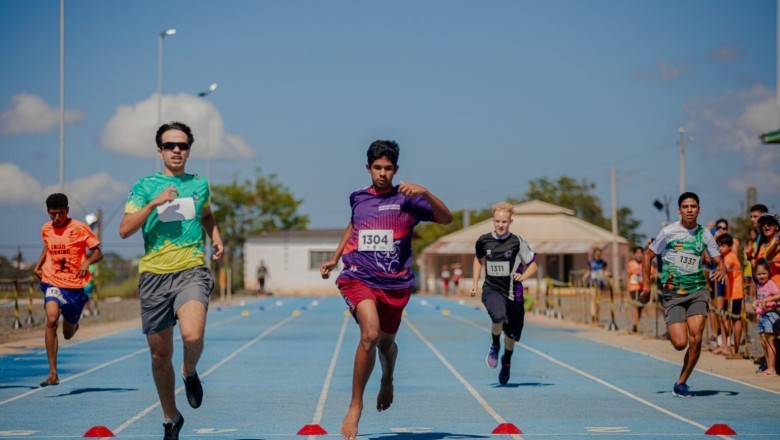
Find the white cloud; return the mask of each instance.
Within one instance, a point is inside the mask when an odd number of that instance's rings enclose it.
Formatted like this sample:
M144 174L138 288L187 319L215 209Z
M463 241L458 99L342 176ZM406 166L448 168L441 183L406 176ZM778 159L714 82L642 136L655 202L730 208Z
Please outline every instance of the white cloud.
M3 177L0 181L0 206L14 205L19 206L23 205L40 207L44 209L46 196L60 191L59 184L44 186L34 177L13 163L0 163L0 173ZM123 197L129 189L126 184L113 179L107 172L97 174L78 179L71 182L66 182L65 192L72 201L71 210L76 206L106 202L115 202L118 197Z
M60 118L59 108L51 107L42 99L36 95L21 93L12 97L9 107L0 114L0 136L17 135L35 133L46 133L58 126ZM74 109L65 109L64 114L65 123L73 123L83 121L85 117L82 111Z
M777 129L777 111L775 101L775 92L762 84L757 84L749 89L738 91L727 91L719 96L703 96L695 98L686 104L685 108L689 123L689 130L699 138L710 152L736 151L746 154L751 161L766 153L767 148L762 145L758 136L763 133Z
M708 53L707 57L711 60L722 63L729 63L741 58L743 57L743 52L741 48L737 46L733 45L723 45Z
M690 64L686 62L675 65L665 60L660 60L656 62L655 69L650 68L646 69L636 69L633 73L634 78L643 81L657 81L657 80L669 82L681 78L691 70Z
M195 139L191 157L196 158L213 158L243 160L254 157L256 152L244 139L237 135L225 132L224 124L220 113L210 100L183 93L176 95L162 95L162 121L176 120L185 123L192 128ZM156 147L154 138L157 127L157 93L131 106L119 106L113 117L107 122L100 139L101 144L109 150L125 155L141 158L156 158Z
M774 91L763 84L756 84L749 89L736 91L727 91L718 96L708 96L698 97L687 103L685 108L689 121L687 131L697 136L696 144L704 147L710 155L726 152L737 152L744 162L731 164L739 174L740 165L744 170L741 175L730 178L728 182L728 189L742 195L749 186L757 187L759 194L774 194L780 186L780 148L774 145L770 146L761 143L758 135L778 129L777 110Z

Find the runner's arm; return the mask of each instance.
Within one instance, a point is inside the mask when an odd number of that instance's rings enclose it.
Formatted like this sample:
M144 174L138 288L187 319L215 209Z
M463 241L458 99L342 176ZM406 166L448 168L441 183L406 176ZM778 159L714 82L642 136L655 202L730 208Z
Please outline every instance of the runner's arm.
M91 255L83 261L81 265L77 274L78 278L82 278L86 277L89 272L89 266L98 262L103 259L103 254L99 246L94 246L96 247L90 248L91 252Z
M33 271L33 272L37 278L42 279L42 267L46 259L47 254L47 250L46 246L44 246L38 261Z
M350 220L350 222L345 229L340 242L336 250L333 254L330 259L322 264L320 268L321 276L324 279L328 279L331 271L338 263L339 259L340 259L346 245L352 234L353 230L353 226Z
M201 211L202 212L201 221L201 225L204 230L212 242L213 250L212 258L215 260L219 260L222 258L224 250L224 245L219 232L215 217L209 206L204 206Z
M521 274L515 274L515 281L522 282L532 277L536 273L538 269L538 265L537 265L535 260L530 263L525 271Z
M484 259L479 259L475 257L473 264L473 271L472 286L470 291L471 297L475 296L477 291L478 285L480 279L484 264Z
M178 190L172 185L164 190L155 198L138 211L131 213L125 213L120 223L119 232L121 238L124 239L129 237L138 231L146 221L148 217L156 208L164 203L172 201L178 196Z
M445 225L450 224L453 219L453 215L446 205L432 193L422 186L407 182L401 182L398 191L407 197L412 197L418 195L423 196L430 204L433 211L434 217L438 223Z
M652 262L656 255L654 251L650 249L644 251L642 269L643 285L643 289L639 297L640 302L645 303L649 302L650 296L651 286L651 282L644 282L644 280L650 280L652 268Z

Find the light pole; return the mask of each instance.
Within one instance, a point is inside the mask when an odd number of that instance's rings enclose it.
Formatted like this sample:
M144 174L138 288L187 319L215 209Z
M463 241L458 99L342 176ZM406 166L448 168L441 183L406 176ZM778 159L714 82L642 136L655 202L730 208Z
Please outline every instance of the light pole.
M65 187L64 178L65 174L64 165L64 114L64 71L65 55L64 36L64 22L65 4L64 0L60 0L60 98L59 121L60 125L59 142L60 151L59 178L60 190L63 194L65 191Z
M683 127L679 127L678 131L680 135L680 173L679 188L680 194L685 193L685 144L686 140L685 135L685 131ZM689 136L688 139L689 142L693 142L694 140L693 136Z
M206 148L205 169L205 173L206 179L210 186L210 108L207 101L206 103ZM218 85L217 83L211 83L207 90L197 94L200 97L206 98L217 89Z
M159 33L158 46L158 61L157 84L157 125L155 129L159 127L162 123L162 87L163 65L163 42L166 36L173 35L178 31L175 28L171 27ZM160 162L158 157L156 160L156 170L160 172Z

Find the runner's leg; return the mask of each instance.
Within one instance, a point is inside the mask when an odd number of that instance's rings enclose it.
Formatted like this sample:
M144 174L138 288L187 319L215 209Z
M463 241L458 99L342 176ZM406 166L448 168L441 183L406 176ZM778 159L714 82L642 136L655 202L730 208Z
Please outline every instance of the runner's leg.
M152 373L165 419L174 419L177 415L177 410L175 400L175 377L172 363L173 345L173 326L164 329L156 333L148 333L147 339L150 350L152 363Z
M60 304L56 301L47 301L45 305L46 322L45 341L47 356L50 370L47 378L44 383L53 385L59 383L57 371L58 338L57 333L60 315Z
M706 325L706 315L694 315L688 317L686 326L689 333L687 346L688 346L685 356L683 365L680 376L677 382L679 384L687 381L694 369L697 363L701 353L702 334ZM679 350L685 347L679 348L675 343L675 348ZM670 334L673 332L670 329Z
M190 300L183 304L177 311L177 316L181 332L184 350L184 357L182 367L182 372L187 375L191 375L196 373L196 367L202 353L204 346L204 336L206 320L206 308L201 302L194 300Z
M357 305L355 313L360 327L360 341L356 350L353 371L352 396L348 411L342 423L341 430L342 436L348 440L354 440L358 432L358 425L363 407L363 396L367 382L375 365L376 355L376 350L380 334L379 326L380 322L376 305L373 300L363 300Z
M385 333L380 330L378 345L378 351L380 364L382 368L382 375L380 389L377 398L377 410L380 412L389 408L393 401L394 394L393 379L393 375L398 352L398 348L395 339L396 334Z

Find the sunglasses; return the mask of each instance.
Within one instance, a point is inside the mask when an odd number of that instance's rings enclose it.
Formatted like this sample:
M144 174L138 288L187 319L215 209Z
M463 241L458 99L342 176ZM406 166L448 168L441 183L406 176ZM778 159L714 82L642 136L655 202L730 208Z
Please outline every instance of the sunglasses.
M168 150L174 150L177 146L181 151L185 151L190 149L190 144L189 144L185 142L166 142L161 145L161 149Z
M722 230L728 230L728 226L717 226L717 229Z

